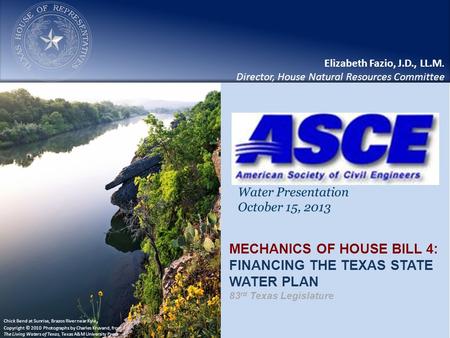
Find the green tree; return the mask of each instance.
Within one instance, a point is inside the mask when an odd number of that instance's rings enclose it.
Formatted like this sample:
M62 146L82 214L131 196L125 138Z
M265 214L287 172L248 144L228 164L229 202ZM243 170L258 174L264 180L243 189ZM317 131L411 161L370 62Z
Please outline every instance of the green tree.
M0 134L0 146L5 147L34 141L47 138L58 133L74 130L101 123L115 121L124 118L146 114L145 108L139 107L132 107L115 105L110 102L105 102L94 104L83 102L76 102L72 103L60 98L53 100L44 100L33 96L24 89L20 89L13 91L0 93L0 121L1 125Z
M0 121L8 123L8 124L13 122L13 118L11 114L4 108L0 108Z
M59 112L54 111L51 114L47 114L42 117L41 122L43 128L48 135L52 135L66 131L68 129L63 117Z

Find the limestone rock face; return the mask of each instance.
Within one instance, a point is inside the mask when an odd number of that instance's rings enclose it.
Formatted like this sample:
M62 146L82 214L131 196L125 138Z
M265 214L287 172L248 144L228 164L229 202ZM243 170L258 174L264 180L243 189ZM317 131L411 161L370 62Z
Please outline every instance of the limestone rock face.
M212 159L217 177L218 177L219 181L221 180L221 145L219 142L217 149L213 152L212 157Z
M111 195L111 203L117 206L123 210L131 210L136 203L136 199L138 190L136 186L133 181L130 180L123 183L121 187L115 192Z
M147 173L159 171L161 159L160 156L151 156L138 159L133 159L132 163L128 166L122 169L116 178L111 182L106 185L105 188L107 190L111 189L117 186L138 176L143 176Z
M160 156L150 156L139 159L140 158L134 158L129 166L123 168L116 178L105 186L106 191L107 190L111 189L121 184L123 185L115 192L111 195L111 203L119 207L122 211L126 213L131 211L136 203L136 199L138 190L134 182L135 177L145 177L151 173L159 172L160 168L160 164L161 160Z
M219 181L221 180L221 145L219 142L217 149L213 152L212 159L217 177L218 177ZM213 212L217 214L220 219L221 215L221 201L220 188L219 190L219 194L217 198L213 207Z
M183 256L172 262L165 270L162 281L163 299L165 299L169 292L172 286L175 282L175 277L177 273L183 273L185 270L188 263L194 258L193 254L187 254Z
M137 317L130 321L130 320L126 319L116 330L116 332L110 335L105 337L106 338L127 338L132 337L133 331L135 327L135 326L139 325L141 321L141 317Z

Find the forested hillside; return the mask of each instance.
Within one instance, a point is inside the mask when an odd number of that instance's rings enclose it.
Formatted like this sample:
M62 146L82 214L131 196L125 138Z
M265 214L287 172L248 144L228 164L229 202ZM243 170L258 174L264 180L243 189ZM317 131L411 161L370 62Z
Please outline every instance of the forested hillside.
M29 92L24 89L20 89L9 92L4 92L0 93L0 148L42 140L54 135L102 123L110 122L130 117L147 113L143 107L114 105L112 102L103 102L94 104L83 102L69 102L63 99L47 100L32 96Z

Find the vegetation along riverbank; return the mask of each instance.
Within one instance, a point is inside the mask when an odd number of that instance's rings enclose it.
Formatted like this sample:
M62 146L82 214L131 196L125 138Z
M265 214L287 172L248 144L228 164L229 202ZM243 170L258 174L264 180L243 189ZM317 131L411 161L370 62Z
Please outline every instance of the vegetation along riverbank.
M107 101L99 103L75 102L69 102L63 99L47 100L32 96L26 89L19 89L9 92L4 92L0 93L0 148L5 148L20 144L24 144L46 139L52 136L66 132L104 123L120 120L139 115L148 114L144 107L116 105Z
M149 133L136 152L136 157L141 159L158 157L160 161L160 169L145 176L136 177L134 181L137 188L137 195L132 212L128 215L130 226L137 235L142 236L141 248L147 255L144 271L134 286L138 303L131 307L128 317L118 330L120 336L138 337L220 337L220 124L220 92L210 92L204 100L185 112L176 114L172 127L167 127L151 113L146 120L149 127Z

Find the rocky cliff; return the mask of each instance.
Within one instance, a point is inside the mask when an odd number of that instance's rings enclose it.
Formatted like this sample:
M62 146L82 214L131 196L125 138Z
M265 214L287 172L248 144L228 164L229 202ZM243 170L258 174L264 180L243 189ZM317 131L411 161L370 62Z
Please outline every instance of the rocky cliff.
M159 172L160 168L161 160L160 156L149 156L142 158L134 158L129 166L123 168L116 178L105 186L106 191L120 185L122 185L117 191L112 194L111 199L111 203L119 207L123 213L130 213L136 203L137 192L137 188L134 182L135 177L145 177L151 173Z

